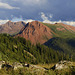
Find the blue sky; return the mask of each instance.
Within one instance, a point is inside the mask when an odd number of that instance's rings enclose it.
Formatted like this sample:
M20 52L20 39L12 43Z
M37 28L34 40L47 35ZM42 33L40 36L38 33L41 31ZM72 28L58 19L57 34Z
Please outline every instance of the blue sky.
M3 20L8 19L10 20L14 18L14 19L17 18L18 19L19 18L24 20L25 19L29 19L38 20L42 21L46 19L46 20L55 21L60 21L58 20L65 21L75 21L75 0L0 0L0 19L5 19Z

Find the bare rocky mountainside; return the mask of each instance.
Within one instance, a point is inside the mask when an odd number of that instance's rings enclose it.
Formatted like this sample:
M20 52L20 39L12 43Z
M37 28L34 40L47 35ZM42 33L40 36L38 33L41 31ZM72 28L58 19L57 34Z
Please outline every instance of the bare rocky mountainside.
M12 34L10 35L15 34L19 32L24 25L25 27L25 23L21 21L19 22L14 22L8 21L8 22L2 25L0 25L0 33L3 33Z
M37 43L41 43L41 44L45 43L48 39L52 38L52 32L51 34L52 30L40 22L36 21L31 22L27 23L25 27L23 28L22 29L19 34L16 35L22 37L23 37L28 40L30 40L32 43L36 44Z

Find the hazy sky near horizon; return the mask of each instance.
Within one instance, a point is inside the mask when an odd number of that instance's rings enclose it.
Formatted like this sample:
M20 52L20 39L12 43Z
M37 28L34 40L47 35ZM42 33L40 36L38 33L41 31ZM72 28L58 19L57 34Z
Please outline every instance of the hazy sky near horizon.
M38 20L42 21L42 20L46 19L54 21L62 20L63 21L75 21L75 0L0 0L0 19L9 19L10 20L15 17L25 19L29 19Z

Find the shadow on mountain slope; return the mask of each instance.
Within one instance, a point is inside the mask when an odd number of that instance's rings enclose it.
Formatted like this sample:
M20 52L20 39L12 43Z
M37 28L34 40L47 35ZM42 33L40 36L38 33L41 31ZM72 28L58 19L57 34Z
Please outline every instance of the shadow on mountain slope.
M63 52L67 54L73 55L74 58L75 54L75 38L64 38L56 37L54 38L53 38L44 43L44 45L48 46L49 47L54 49L55 50L59 50L57 51Z

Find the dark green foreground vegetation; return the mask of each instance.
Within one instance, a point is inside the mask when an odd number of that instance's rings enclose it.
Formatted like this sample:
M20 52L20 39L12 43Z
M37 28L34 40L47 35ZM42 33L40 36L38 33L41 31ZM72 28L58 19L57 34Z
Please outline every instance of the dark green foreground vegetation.
M54 61L54 63L59 61L62 60L71 60L70 56L68 56L63 53L59 53L58 51L54 51L53 49L49 48L46 46L38 44L35 45L37 46L32 45L30 41L25 40L25 39L20 37L14 38L6 34L0 34L0 60L3 60L12 62L19 61L17 62L22 62L23 63L24 62L37 64L40 63L53 63Z

